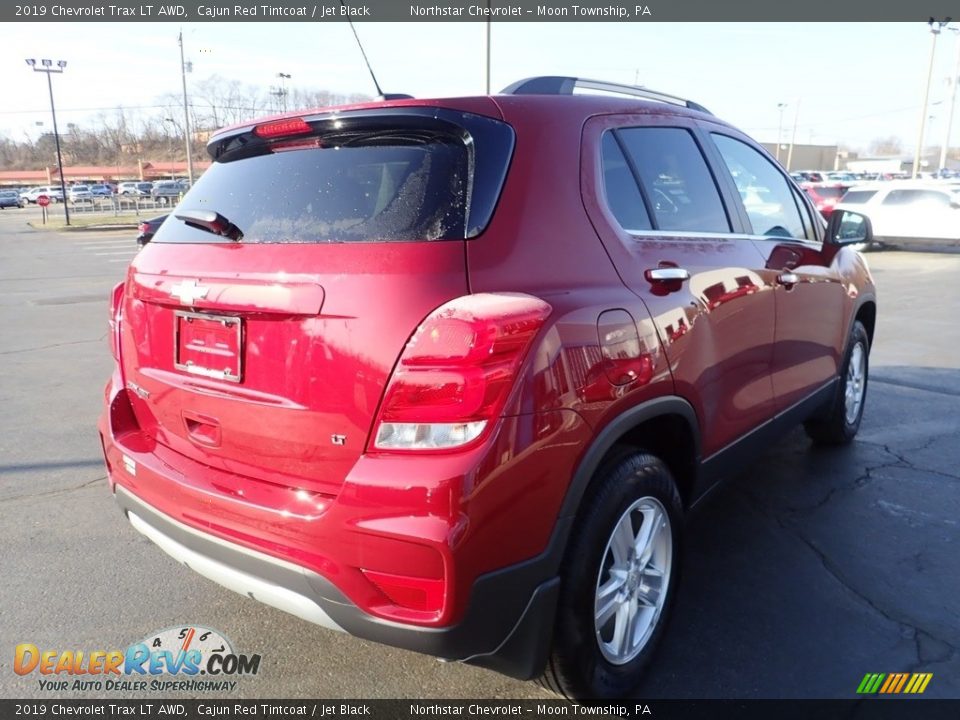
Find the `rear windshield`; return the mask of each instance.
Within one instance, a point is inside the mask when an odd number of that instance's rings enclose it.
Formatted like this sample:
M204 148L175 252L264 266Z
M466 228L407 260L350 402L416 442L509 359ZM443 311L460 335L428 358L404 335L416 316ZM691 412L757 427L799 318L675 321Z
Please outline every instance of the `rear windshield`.
M818 187L813 190L818 195L823 198L841 198L845 193L847 188L841 187Z
M267 142L254 138L227 146L180 203L179 210L213 210L241 230L243 243L292 243L404 241L426 241L467 238L479 233L489 220L505 176L513 140L512 130L503 123L462 113L435 110L428 115L415 112L392 121L381 116L371 124L360 119L351 125L340 120L333 124L317 123L315 135ZM162 227L154 242L231 242L174 219Z
M851 190L842 196L842 202L847 203L858 204L866 202L876 194L877 190Z

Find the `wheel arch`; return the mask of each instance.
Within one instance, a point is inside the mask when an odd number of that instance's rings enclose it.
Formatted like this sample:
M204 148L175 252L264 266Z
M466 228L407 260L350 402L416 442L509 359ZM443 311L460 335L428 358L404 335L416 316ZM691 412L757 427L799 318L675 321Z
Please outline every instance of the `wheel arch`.
M573 520L589 494L592 482L603 466L630 452L645 451L657 456L667 464L676 481L685 509L691 505L701 458L700 432L696 414L690 403L677 396L667 396L645 402L631 408L608 423L599 431L575 470L561 508L560 519ZM570 522L558 524L567 529L565 535L569 535ZM561 546L566 547L568 537L564 537Z

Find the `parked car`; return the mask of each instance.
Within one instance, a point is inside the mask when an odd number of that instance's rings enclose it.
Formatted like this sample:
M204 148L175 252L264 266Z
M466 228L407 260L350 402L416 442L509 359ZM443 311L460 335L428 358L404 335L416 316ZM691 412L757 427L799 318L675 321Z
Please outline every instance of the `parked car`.
M895 245L926 244L960 244L960 195L957 187L945 183L924 181L889 181L881 183L857 186L848 191L834 208L852 210L870 218L875 239L882 244Z
M141 247L147 244L153 237L160 225L167 219L168 215L164 215L142 221L138 226L137 244Z
M152 182L141 181L136 182L123 182L118 185L117 194L123 196L150 197L153 186Z
M71 203L75 203L83 201L90 201L94 198L88 185L74 185L68 188L68 197Z
M520 81L496 96L378 102L367 106L297 114L220 130L208 142L212 164L141 251L111 295L110 345L115 362L99 424L111 492L132 525L179 561L237 591L332 629L529 679L543 675L548 686L570 697L624 697L635 688L662 635L676 595L684 514L722 478L798 422L817 443L850 443L861 424L876 311L874 284L863 258L847 245L870 241L870 222L854 211L833 214L828 225L776 161L756 142L692 102L639 88L550 76ZM578 88L607 90L605 95L573 95Z
M802 183L801 187L814 203L816 208L824 218L828 219L835 206L849 189L851 185L842 183L826 182L824 183Z
M21 199L19 192L12 190L2 190L0 193L0 210L9 207L23 208L25 201Z
M97 184L89 186L91 187L89 189L92 197L109 197L113 195L113 190L111 186L107 184Z
M176 204L185 192L184 187L177 181L157 181L153 183L151 191L151 197L156 201L162 204Z
M50 199L51 203L62 202L64 198L61 186L42 186L30 190L26 193L25 197L28 202L35 204L41 195L45 195Z

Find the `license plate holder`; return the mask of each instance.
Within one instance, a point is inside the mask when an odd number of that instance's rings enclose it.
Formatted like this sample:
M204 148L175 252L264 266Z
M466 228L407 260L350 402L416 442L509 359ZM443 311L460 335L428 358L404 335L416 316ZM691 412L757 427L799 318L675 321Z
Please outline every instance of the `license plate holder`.
M242 378L242 318L233 316L181 311L174 311L174 367L185 372L205 377L239 383Z

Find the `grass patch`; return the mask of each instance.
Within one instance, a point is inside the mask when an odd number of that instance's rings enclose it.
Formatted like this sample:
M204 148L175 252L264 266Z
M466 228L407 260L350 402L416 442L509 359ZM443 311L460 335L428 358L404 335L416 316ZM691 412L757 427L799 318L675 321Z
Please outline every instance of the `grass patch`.
M70 228L78 228L135 225L151 216L143 213L139 215L130 213L118 215L71 214L70 223ZM67 228L62 212L52 215L48 214L47 224L43 224L41 219L32 219L28 224L32 227L43 230L62 230Z

